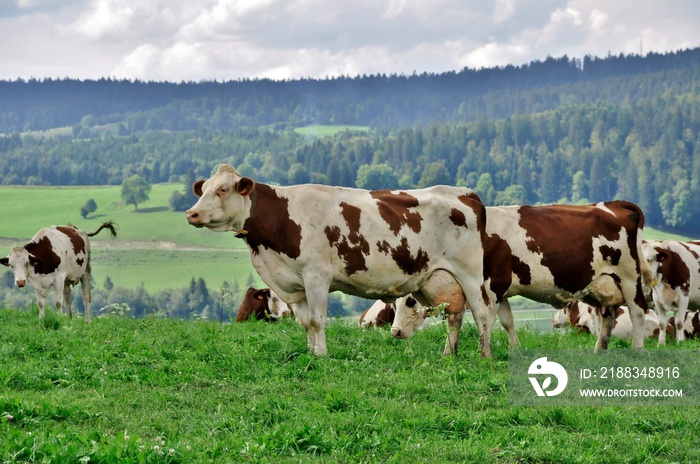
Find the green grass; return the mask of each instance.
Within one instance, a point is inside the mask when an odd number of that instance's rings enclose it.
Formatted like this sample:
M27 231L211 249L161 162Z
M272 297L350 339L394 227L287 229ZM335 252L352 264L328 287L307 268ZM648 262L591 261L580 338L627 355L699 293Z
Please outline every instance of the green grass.
M329 354L325 359L308 355L304 330L294 321L221 325L211 322L186 322L164 319L101 318L89 324L50 313L43 330L35 312L0 311L0 366L0 458L3 462L206 463L234 462L359 463L453 462L514 463L532 462L583 463L641 463L698 462L700 454L696 408L633 407L512 407L508 401L508 348L504 331L494 332L494 359L479 359L475 331L471 326L463 336L458 360L441 358L445 327L431 327L407 341L394 340L386 330L366 330L334 322L327 329ZM526 348L593 348L593 337L571 333L541 333L519 330L520 339ZM696 355L699 342L688 342L689 355ZM629 344L620 341L614 349L629 349Z
M320 138L335 135L336 133L348 130L353 131L361 131L365 132L369 130L368 126L337 125L336 125L312 125L294 129L299 134L312 136Z

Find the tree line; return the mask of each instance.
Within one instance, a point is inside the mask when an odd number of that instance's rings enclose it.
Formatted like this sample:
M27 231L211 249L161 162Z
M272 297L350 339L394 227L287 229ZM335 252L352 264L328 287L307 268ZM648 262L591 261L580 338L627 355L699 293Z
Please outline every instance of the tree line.
M46 130L58 127L72 127L76 136L87 137L95 136L89 128L113 124L120 136L151 130L166 130L227 129L273 125L294 127L312 124L340 124L379 127L399 127L448 122L468 122L480 117L499 119L512 115L538 113L556 108L563 104L606 101L615 104L633 100L648 99L669 92L676 94L691 92L697 84L700 48L660 54L573 58L567 56L537 60L524 65L405 75L385 74L277 81L266 79L246 79L222 82L146 82L105 78L96 80L57 79L0 81L0 134Z

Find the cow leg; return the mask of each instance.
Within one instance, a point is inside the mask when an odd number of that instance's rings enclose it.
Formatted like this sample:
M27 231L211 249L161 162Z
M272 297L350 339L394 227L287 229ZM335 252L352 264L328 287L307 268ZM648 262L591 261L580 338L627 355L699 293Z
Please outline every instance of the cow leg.
M466 297L467 303L471 309L473 317L479 333L479 343L480 353L482 357L492 357L491 329L495 314L492 313L494 309L492 305L487 304L484 297L485 293L483 285L475 287L462 284L462 288Z
M680 342L685 340L685 335L684 324L686 316L689 300L687 296L682 295L679 299L677 308L674 314L674 318L676 329L676 340Z
M39 308L39 318L44 320L45 314L45 310L44 310L46 302L47 295L48 293L48 289L42 288L37 287L36 291L37 299L37 304Z
M63 302L66 310L66 314L71 318L72 318L72 298L70 285L65 285L63 291Z
M330 286L329 282L320 276L314 275L304 276L304 281L306 298L300 305L300 311L305 313L305 317L299 320L307 331L307 339L310 350L315 354L322 356L327 356L327 350L325 332L325 327L327 319L327 311L328 291Z
M599 325L598 338L595 346L594 353L602 349L607 349L613 326L615 322L615 308L603 306L598 310Z
M90 287L90 274L86 271L81 278L81 289L83 298L83 302L85 310L85 314L84 318L85 322L90 322L91 319L90 316L91 292Z
M666 341L666 326L668 322L668 318L667 314L669 309L664 301L657 297L657 291L655 288L652 293L654 304L654 310L656 311L659 321L659 332L658 345L665 345ZM677 316L678 315L674 314L674 325L676 325Z
M456 356L458 351L458 344L465 310L455 314L448 314L447 319L447 327L448 335L445 346L444 352L443 356Z
M516 330L512 313L510 305L508 299L503 299L505 300L501 301L498 307L498 316L501 324L508 334L509 342L510 347L516 347L520 345Z

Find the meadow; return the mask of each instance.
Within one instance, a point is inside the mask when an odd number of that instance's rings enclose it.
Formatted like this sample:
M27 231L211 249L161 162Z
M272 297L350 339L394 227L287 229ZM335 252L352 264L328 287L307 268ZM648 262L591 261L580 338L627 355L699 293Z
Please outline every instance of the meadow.
M493 463L641 463L698 462L700 458L700 420L694 407L527 407L508 404L508 340L503 330L494 331L494 359L479 358L475 331L472 325L465 327L458 359L442 357L445 325L432 326L409 340L394 340L387 330L366 330L334 319L327 329L329 357L309 355L303 330L296 322L227 324L203 321L188 322L150 317L138 320L116 316L99 318L88 324L50 312L42 325L34 311L2 310L0 318L0 440L0 459L4 462L147 463L223 463L234 462L355 463L468 462ZM528 328L518 330L523 347L556 349L593 348L594 337L569 331L544 333ZM689 356L697 356L698 341L679 346L674 343L662 349L685 349ZM610 349L631 349L627 341L616 340ZM647 339L646 349L658 349Z

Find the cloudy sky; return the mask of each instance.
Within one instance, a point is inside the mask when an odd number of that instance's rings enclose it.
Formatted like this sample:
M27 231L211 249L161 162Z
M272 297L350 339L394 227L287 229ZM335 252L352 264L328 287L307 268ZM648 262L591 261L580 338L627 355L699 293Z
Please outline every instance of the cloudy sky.
M265 0L0 0L0 79L63 78L95 79L105 77L166 81L229 80L243 78L287 79L303 77L320 78L342 75L423 73L517 64L566 55L573 57L672 51L700 46L700 0Z

